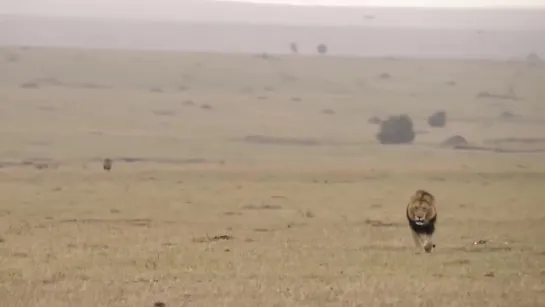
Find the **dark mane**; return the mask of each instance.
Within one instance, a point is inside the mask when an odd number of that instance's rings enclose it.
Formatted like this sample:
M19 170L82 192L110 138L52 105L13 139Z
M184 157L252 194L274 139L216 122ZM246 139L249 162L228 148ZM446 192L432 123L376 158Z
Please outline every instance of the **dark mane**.
M428 223L424 225L420 225L416 224L413 220L411 220L407 211L407 218L410 228L418 234L423 234L432 235L435 231L435 224L437 220L437 215L434 216Z

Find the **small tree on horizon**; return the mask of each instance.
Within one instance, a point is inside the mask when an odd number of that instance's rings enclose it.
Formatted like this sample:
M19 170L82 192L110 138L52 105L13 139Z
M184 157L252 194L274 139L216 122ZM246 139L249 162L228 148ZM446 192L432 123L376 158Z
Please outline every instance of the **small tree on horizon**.
M328 49L327 45L326 45L322 43L317 46L317 52L322 55L327 53Z
M291 52L294 54L297 54L298 52L298 44L296 42L292 42L290 45Z

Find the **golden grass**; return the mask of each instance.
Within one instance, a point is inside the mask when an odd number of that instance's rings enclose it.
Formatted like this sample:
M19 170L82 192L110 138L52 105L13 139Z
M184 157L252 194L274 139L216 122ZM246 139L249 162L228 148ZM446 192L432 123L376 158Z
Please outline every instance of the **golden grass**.
M0 55L18 54L18 61L0 60L0 90L0 185L0 301L2 306L148 306L159 300L171 306L537 306L545 304L545 259L544 154L503 153L439 148L440 141L458 133L478 147L517 150L545 150L544 69L520 63L361 59L322 57L274 57L266 60L255 56L64 50L1 48ZM403 211L410 194L423 187L437 196L439 215L436 249L432 254L416 254ZM421 132L413 145L381 146L373 139L378 126L366 123L369 117L408 112ZM428 128L425 117L439 109L447 110L447 128ZM296 143L257 144L244 138L253 135ZM484 91L513 96L516 100L477 97ZM104 157L114 158L112 172L101 170ZM509 120L500 116L505 110L517 115ZM387 71L389 80L378 77Z

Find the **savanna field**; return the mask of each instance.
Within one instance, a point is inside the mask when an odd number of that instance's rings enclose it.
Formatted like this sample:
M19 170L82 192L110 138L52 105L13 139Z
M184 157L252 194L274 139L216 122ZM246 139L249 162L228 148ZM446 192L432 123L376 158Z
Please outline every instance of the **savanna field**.
M545 65L524 62L339 58L334 56L274 56L29 48L0 48L0 305L18 307L109 306L201 306L545 306ZM405 217L405 206L416 189L425 189L436 195L439 218L433 253L416 253ZM375 137L381 126L368 119L407 113L412 119L416 136L412 144L382 146ZM428 116L440 110L447 112L446 127L429 127ZM456 134L468 141L462 148L443 143ZM111 172L102 170L103 158L113 159Z

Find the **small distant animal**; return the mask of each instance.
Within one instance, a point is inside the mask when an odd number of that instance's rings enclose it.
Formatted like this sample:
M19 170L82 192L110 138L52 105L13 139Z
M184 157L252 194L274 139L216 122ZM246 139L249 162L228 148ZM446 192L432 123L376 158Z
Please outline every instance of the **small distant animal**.
M415 245L416 245L417 249L424 249L426 253L430 253L435 246L432 240L433 235L435 231L435 226L437 219L437 214L435 198L432 194L424 190L417 190L411 197L406 209L406 214L409 225Z
M106 171L110 171L112 167L112 160L110 158L106 158L105 160L104 158L103 165L103 169Z

